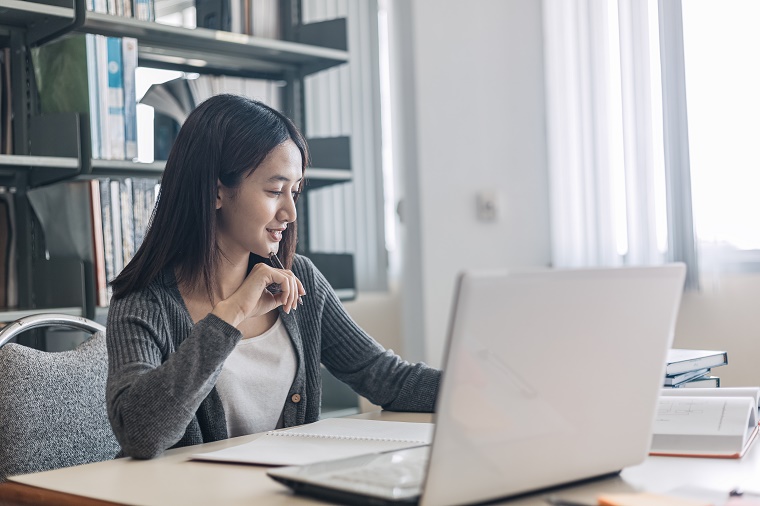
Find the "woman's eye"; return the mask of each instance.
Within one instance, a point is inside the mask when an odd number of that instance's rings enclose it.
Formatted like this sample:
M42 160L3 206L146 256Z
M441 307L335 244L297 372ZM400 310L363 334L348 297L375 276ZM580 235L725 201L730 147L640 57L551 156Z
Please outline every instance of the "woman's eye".
M281 191L275 191L271 190L267 192L275 196L280 196L285 192ZM294 199L296 199L301 193L301 191L292 191L291 194Z

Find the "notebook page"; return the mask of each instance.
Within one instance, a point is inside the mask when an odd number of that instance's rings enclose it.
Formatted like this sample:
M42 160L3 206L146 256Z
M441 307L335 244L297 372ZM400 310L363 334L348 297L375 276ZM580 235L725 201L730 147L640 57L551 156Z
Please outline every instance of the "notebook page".
M302 465L379 452L390 451L428 444L432 441L433 424L425 423L386 422L382 421L349 419L328 419L285 431L271 431L248 443L217 451L191 455L193 459L227 462L233 462L266 465Z
M653 430L654 434L673 434L705 436L713 435L717 436L734 434L743 436L747 433L754 408L752 399L748 397L679 397L663 397L659 399L658 409Z
M272 433L285 436L306 435L324 437L335 437L398 440L418 442L424 444L428 444L432 441L433 423L396 422L341 418L329 418L283 431L277 431Z

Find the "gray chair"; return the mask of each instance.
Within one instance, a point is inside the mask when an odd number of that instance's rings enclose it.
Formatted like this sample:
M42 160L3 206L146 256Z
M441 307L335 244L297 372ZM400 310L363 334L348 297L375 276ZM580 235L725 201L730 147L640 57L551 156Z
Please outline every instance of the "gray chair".
M104 327L88 319L58 314L42 314L23 318L9 324L0 333L0 482L5 481L9 476L54 469L115 458L120 449L108 421L105 400L105 390L108 366ZM50 326L61 326L93 332L93 336L73 350L55 353L46 352L8 342L20 333L30 329Z

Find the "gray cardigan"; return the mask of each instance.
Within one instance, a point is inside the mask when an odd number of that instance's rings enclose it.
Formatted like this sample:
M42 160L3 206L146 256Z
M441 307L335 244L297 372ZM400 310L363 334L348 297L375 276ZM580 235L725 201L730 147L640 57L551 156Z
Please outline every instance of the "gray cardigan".
M236 328L211 314L194 325L178 289L173 270L167 267L148 287L111 302L107 324L109 371L107 386L107 406L111 425L124 454L137 458L153 458L169 448L203 443L228 438L225 415L215 383L224 362L242 336ZM429 412L433 410L441 373L421 363L411 364L402 360L391 351L387 351L352 321L324 277L306 257L296 256L292 270L305 287L304 305L289 314L279 311L290 337L297 357L297 372L285 403L283 414L284 426L292 426L319 420L321 397L320 362L339 379L372 402L388 410Z

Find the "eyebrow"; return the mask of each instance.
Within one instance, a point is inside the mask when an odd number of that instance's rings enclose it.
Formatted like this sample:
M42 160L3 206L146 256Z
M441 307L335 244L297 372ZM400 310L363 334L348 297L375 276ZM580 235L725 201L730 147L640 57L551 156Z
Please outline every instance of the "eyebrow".
M271 182L273 181L277 181L290 182L292 181L288 178L284 176L280 175L276 175L272 177L267 180ZM295 182L303 181L303 177L299 178Z

